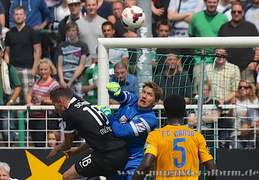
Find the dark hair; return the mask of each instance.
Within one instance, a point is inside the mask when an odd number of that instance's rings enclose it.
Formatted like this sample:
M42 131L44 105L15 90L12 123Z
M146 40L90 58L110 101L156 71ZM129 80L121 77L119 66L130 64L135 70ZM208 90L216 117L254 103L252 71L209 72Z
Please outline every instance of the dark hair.
M184 98L182 96L174 94L171 94L165 99L164 103L164 107L166 115L169 118L183 118L185 114L185 108L186 104Z
M150 82L144 82L142 87L143 89L147 86L153 89L155 94L155 98L157 102L163 95L163 91L162 90L156 83L152 82L148 81Z
M109 21L105 21L102 25L102 28L105 26L109 25L109 27L110 25L113 30L114 28L114 24Z
M242 10L244 10L244 6L241 2L237 1L238 2L233 3L231 7L231 11L233 8L233 6L238 5L242 7Z
M51 93L51 97L50 97L52 101L53 102L57 102L59 97L62 97L69 100L73 97L73 94L71 90L67 88L59 87L61 88L58 88L52 91Z
M162 20L158 21L156 28L157 29L159 29L161 25L164 25L169 27L169 30L171 30L171 24L169 20L167 19L160 19Z
M77 23L73 21L71 21L67 23L65 27L65 31L66 33L69 29L73 28L76 28L77 32L78 33L79 33L79 29Z

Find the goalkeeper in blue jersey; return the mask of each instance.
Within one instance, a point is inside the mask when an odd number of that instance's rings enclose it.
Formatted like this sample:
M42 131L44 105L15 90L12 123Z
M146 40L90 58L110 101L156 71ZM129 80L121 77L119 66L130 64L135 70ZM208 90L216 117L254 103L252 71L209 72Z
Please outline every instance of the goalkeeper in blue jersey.
M120 107L116 115L113 117L109 108L104 106L99 106L100 109L107 115L115 135L120 138L124 138L127 142L129 151L129 158L123 172L119 172L119 179L131 180L134 172L143 159L144 153L144 147L147 136L150 131L154 130L157 125L157 119L153 110L152 109L158 102L162 95L162 91L155 83L151 82L145 82L142 87L143 88L139 96L125 91L121 91L121 88L119 84L114 82L110 82L106 86L111 97L120 103Z

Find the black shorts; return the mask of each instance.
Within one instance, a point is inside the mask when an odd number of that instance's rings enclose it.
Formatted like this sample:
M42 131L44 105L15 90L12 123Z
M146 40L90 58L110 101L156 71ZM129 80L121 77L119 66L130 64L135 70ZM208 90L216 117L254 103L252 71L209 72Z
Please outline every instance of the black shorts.
M92 150L94 151L87 151L85 157L80 160L79 162L75 163L75 168L78 174L85 177L104 176L112 176L116 174L118 170L122 170L124 167L127 161L128 157L128 152L126 148L119 148L121 149L117 149L106 152L98 151Z

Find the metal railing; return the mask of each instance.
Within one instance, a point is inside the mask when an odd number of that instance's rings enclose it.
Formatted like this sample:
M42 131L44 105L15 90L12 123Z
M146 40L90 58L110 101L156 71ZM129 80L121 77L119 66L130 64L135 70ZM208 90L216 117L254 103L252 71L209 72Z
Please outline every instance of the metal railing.
M0 111L4 110L8 112L7 118L0 118L0 121L7 121L7 129L0 129L0 149L3 148L44 148L44 149L48 148L48 132L53 130L58 131L62 134L62 129L52 129L47 126L50 121L59 121L63 120L59 117L50 117L50 112L53 112L55 106L0 106ZM212 131L213 138L207 139L207 143L214 143L215 148L220 148L220 142L226 142L232 144L233 140L239 142L252 142L256 147L256 133L259 127L250 128L244 130L250 130L253 134L253 138L250 140L239 140L237 136L234 137L234 139L220 140L219 137L219 131L227 131L236 132L242 130L234 127L226 128L218 128L218 121L221 121L215 119L213 128L207 128L201 130ZM158 119L158 124L157 128L160 128L166 125L166 118L164 115L164 110L163 105L155 105L154 110ZM46 141L42 142L33 142L31 138L31 132L45 132L46 136ZM37 121L39 120L44 120L46 125L44 129L30 129L29 125L29 121ZM39 110L44 112L45 116L44 118L30 118L29 112L34 111L39 111ZM237 105L220 105L221 108L228 110L237 108ZM237 123L237 116L229 117L226 116L225 119L230 121L233 123ZM3 142L2 135L5 131L8 135L8 140ZM187 105L187 111L191 109L197 109L197 105ZM34 147L34 143L41 143L46 144L42 147ZM15 140L11 140L11 133L15 132L16 137ZM119 105L112 105L110 106L115 112ZM214 106L212 105L204 105L203 109L207 108L210 109ZM11 129L11 121L15 122L15 129ZM249 108L259 108L258 106L249 106ZM74 143L79 143L84 142L80 140ZM15 117L11 117L13 113ZM246 116L241 118L247 118ZM204 135L206 139L206 133ZM237 148L236 146L231 148Z

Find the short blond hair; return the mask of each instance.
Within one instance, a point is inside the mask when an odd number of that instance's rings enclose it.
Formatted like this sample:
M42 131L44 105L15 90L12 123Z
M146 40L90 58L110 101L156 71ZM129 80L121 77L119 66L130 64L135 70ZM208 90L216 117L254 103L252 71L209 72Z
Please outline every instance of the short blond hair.
M37 66L37 70L39 73L39 69L40 65L44 63L44 64L48 64L50 67L51 71L51 75L56 75L57 74L57 70L53 63L50 59L44 58L40 60Z

